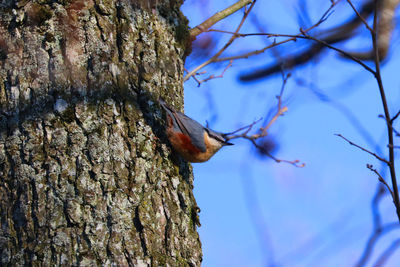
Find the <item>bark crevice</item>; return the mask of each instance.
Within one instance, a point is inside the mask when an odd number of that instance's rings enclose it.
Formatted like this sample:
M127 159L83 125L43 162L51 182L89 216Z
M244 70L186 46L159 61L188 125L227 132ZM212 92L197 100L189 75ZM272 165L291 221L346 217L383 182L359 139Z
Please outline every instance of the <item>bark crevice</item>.
M175 106L182 106L182 74L184 54L175 33L178 22L186 27L175 2L161 1L163 18L155 6L148 12L139 8L129 0L111 1L89 1L78 0L67 3L27 1L17 7L0 6L0 122L2 126L0 130L0 197L1 213L0 244L2 249L0 264L23 265L45 262L51 265L107 265L130 266L138 265L173 266L201 265L201 245L192 218L196 203L193 196L193 178L190 165L172 152L164 133L163 116L156 100L161 96Z

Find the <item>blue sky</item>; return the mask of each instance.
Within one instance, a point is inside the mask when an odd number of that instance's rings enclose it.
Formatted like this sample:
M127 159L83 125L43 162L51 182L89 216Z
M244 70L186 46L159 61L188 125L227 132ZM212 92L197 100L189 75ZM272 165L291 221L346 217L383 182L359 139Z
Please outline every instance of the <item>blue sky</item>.
M203 266L264 266L273 261L278 266L352 266L358 260L372 231L371 202L378 184L377 176L365 167L368 162L381 171L381 163L333 134L339 133L369 149L374 150L356 129L354 123L333 105L319 100L309 88L316 88L333 99L337 105L348 108L385 153L386 133L384 121L377 116L383 112L377 85L373 77L358 65L338 57L336 53L329 51L314 61L294 71L286 86L284 99L289 111L274 124L269 132L280 148L275 152L276 157L289 160L298 159L307 165L303 168L297 168L290 165L259 158L247 140L234 140L235 146L225 147L208 162L200 164L193 164L195 179L195 196L201 210L199 231L204 253ZM202 123L208 121L215 130L229 132L266 115L269 110L277 105L275 97L279 93L282 83L281 75L248 84L238 82L238 75L257 66L265 66L275 59L267 53L247 60L235 61L222 79L215 79L199 86L191 79L185 83L185 113ZM268 28L268 32L297 34L299 27L297 14L299 7L294 0L278 1L258 1L254 12ZM392 116L400 109L400 87L399 34L395 33L389 59L383 67L383 77ZM235 1L210 1L207 6L202 1L186 0L182 9L193 27L215 12L228 6ZM242 38L227 54L234 54L263 46L266 41L258 37ZM344 0L321 28L327 28L344 20L352 12ZM381 252L400 236L400 229L391 232L378 242L372 259L367 266L372 266ZM329 6L330 1L308 0L308 10L311 19L314 23ZM379 206L384 222L396 221L394 206L387 194ZM368 49L369 45L368 35L362 33L349 43L337 45L348 50L361 47ZM228 30L234 30L241 16L241 12L218 24L214 28ZM280 51L284 56L286 52L306 46L305 40L283 47ZM224 64L206 68L207 74L218 74L225 68ZM188 57L186 66L190 70L201 62L198 58ZM400 260L400 249L390 259L386 266L395 266ZM220 47L228 36L214 33ZM241 32L256 32L249 21ZM300 86L299 80L305 82L306 86Z

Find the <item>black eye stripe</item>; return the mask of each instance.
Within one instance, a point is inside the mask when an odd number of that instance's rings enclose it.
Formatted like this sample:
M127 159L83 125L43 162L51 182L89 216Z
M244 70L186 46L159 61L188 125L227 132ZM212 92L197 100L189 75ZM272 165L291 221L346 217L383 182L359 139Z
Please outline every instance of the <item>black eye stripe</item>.
M222 136L218 135L213 132L209 131L211 130L206 128L205 129L209 135L210 136L222 142L225 142L225 140Z

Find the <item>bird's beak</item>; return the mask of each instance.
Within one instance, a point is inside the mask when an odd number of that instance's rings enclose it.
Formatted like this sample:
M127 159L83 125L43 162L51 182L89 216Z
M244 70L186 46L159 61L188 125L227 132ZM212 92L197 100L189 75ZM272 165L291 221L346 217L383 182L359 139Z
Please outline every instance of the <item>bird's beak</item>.
M224 147L226 145L235 145L233 143L225 142L223 143Z

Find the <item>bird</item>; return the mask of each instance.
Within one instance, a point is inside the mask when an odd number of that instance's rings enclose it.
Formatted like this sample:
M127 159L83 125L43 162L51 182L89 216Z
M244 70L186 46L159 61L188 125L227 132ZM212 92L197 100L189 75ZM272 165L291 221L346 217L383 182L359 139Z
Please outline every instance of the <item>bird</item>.
M198 163L207 161L224 146L233 145L232 143L227 142L226 136L225 134L216 132L208 128L203 126L195 120L176 110L167 104L160 97L159 102L161 107L165 110L166 116L166 134L170 143L176 152L177 152L188 162Z

